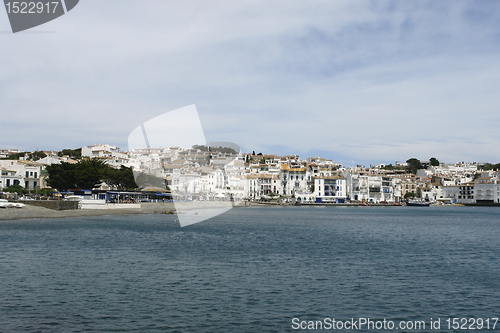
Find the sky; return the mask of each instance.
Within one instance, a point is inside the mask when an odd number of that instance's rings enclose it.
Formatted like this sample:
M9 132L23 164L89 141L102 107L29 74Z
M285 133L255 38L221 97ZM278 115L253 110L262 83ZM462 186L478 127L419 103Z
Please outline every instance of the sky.
M0 148L16 148L20 150L58 150L108 142L127 151L127 137L138 125L166 112L196 104L207 141L232 142L240 146L242 151L324 157L346 165L392 163L414 157L423 160L435 157L444 162L500 162L500 92L500 2L495 0L467 1L452 0L434 1L260 1L81 0L77 7L58 19L26 31L12 34L6 12L0 8Z

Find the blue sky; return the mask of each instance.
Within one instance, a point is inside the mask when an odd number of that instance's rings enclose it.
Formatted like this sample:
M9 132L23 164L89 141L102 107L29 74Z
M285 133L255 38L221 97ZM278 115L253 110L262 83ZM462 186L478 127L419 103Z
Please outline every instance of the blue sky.
M128 134L140 124L165 112L195 103L208 141L229 141L240 145L244 151L285 154L297 153L304 157L318 154L344 164L392 163L414 157L425 160L433 156L444 162L469 161L499 162L500 82L500 1L248 1L242 2L81 0L79 5L63 17L23 33L11 34L6 12L0 11L0 147L25 150L73 148L96 143L112 143L126 150Z

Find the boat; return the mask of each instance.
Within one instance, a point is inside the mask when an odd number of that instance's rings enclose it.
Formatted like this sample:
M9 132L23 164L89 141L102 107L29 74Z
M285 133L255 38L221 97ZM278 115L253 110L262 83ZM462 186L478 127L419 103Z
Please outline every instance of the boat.
M413 206L428 207L429 205L429 203L427 202L415 200L411 200L406 203L406 206Z
M0 208L8 208L12 207L12 206L8 201L4 199L0 199Z
M0 208L24 208L25 206L26 205L20 203L16 203L8 202L10 201L4 199L0 199Z

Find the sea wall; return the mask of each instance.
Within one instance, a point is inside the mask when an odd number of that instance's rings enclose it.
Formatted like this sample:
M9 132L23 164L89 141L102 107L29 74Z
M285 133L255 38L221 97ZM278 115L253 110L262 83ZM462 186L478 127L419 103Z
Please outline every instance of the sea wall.
M24 201L17 200L12 202L22 203L28 205L37 206L46 208L54 210L74 210L79 208L79 202L77 201L50 200L22 200Z

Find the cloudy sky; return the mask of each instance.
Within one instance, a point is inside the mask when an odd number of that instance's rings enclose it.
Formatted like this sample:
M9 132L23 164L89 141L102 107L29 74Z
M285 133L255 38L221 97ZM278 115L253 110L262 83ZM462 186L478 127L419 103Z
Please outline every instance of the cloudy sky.
M22 33L12 34L6 13L0 10L0 148L57 150L99 143L111 143L127 150L127 136L140 124L165 112L196 103L207 141L229 141L240 145L243 151L285 154L297 153L303 157L319 155L346 164L392 163L414 157L425 160L433 156L444 162L469 161L500 162L500 6L500 1L280 1L258 0L250 1L82 0L71 12L53 21Z

